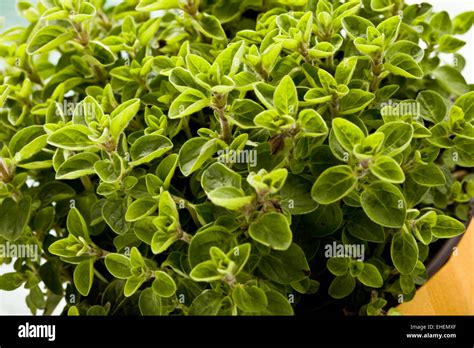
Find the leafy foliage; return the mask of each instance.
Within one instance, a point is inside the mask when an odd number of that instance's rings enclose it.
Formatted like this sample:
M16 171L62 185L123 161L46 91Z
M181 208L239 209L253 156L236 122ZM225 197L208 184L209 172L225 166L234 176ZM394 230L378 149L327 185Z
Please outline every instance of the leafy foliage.
M315 292L340 300L341 308L365 315L384 315L402 294L408 301L425 279L430 245L463 233L474 191L474 93L461 74L466 60L456 52L466 43L456 37L472 28L472 11L452 18L445 12L435 13L429 4L407 5L401 0L271 0L267 1L233 0L130 0L108 8L102 0L43 0L34 5L22 0L19 9L30 25L4 30L0 35L1 78L0 97L0 243L37 245L43 262L22 256L14 261L15 272L0 275L0 290L13 290L23 285L31 291L26 301L32 312L51 313L63 296L67 301L65 315L293 315ZM324 248L333 244L364 247L361 256L325 255ZM439 53L451 54L453 64L441 64ZM1 257L0 262L12 262L11 257Z

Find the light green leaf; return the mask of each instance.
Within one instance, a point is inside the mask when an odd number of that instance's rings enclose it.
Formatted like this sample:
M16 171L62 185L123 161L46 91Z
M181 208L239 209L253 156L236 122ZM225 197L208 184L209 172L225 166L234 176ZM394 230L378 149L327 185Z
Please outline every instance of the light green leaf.
M127 279L132 275L130 271L131 265L129 258L121 254L111 253L105 256L105 264L108 270L115 278L122 279Z
M217 150L216 140L209 140L202 138L192 138L185 142L181 148L179 152L179 157L178 162L181 172L186 176L188 176L195 171L201 167Z
M442 171L437 165L433 164L429 164L425 165L419 164L414 168L410 171L410 175L415 182L420 185L425 186L431 187L436 186L442 186L446 184L446 179Z
M423 71L416 61L409 55L404 53L397 53L392 56L388 62L384 64L385 69L391 72L396 75L402 76L408 78L416 79L420 79L424 76Z
M30 37L27 44L27 53L30 55L35 55L50 51L67 42L73 39L74 35L72 31L60 26L56 25L49 25L43 27L35 32Z
M290 247L292 240L292 233L287 220L283 214L271 212L263 215L249 226L249 235L255 240L262 244L270 247L276 250L285 250Z
M380 179L387 182L396 183L403 183L405 180L405 176L399 164L395 160L390 157L386 156L377 156L374 162L369 163L369 167L371 172Z
M101 159L96 154L89 152L83 152L85 153L80 153L69 158L64 162L60 165L56 173L56 179L61 180L67 180L76 179L86 175L95 174L94 164Z
M136 166L140 165L144 163L148 163L157 158L161 156L168 151L173 147L173 143L169 139L164 136L156 134L148 134L150 135L145 135L137 139L132 145L130 149L130 154L132 161L129 165Z
M451 217L443 215L437 215L436 225L432 229L432 233L434 237L441 238L451 238L459 235L465 232L466 228L462 223L455 219Z
M385 227L398 228L402 227L405 221L406 213L406 203L403 195L395 185L389 183L378 181L366 187L361 196L361 201L362 207L369 218L376 223Z
M391 255L392 261L394 265L401 274L410 274L415 268L418 258L418 254L419 250L415 239L411 234L404 230L401 230L394 235L392 240L391 247Z
M268 304L267 298L264 291L260 289L256 286L244 286L239 284L233 289L232 298L236 306L241 310L245 312L259 312L265 309Z
M210 105L210 98L206 97L203 93L197 90L193 89L189 89L179 95L172 103L169 110L168 115L170 119L181 118L192 114L197 112Z
M94 259L93 258L80 262L75 269L73 274L74 284L79 293L84 296L87 296L89 293L93 283L94 273Z
M162 271L155 271L155 279L152 284L152 288L155 293L160 296L165 298L170 297L174 295L177 289L176 283L171 276L166 273Z
M243 190L239 189L235 187L220 187L215 189L208 193L208 197L211 202L216 205L226 208L230 210L238 210L242 208L251 203L254 198L253 196L246 196Z
M290 76L286 75L280 82L275 91L274 96L274 104L280 114L285 115L289 115L295 117L297 113L298 109L298 101L296 89L294 82Z
M320 175L312 187L311 194L315 201L321 204L329 204L338 201L351 192L355 187L357 183L357 179L349 166L345 165L340 165L329 168Z
M357 276L357 279L362 283L367 286L374 288L379 288L383 286L383 280L382 276L377 268L373 265L369 263L364 263L364 266L361 273Z
M356 283L354 278L351 275L347 274L345 275L336 277L330 284L328 292L330 296L336 299L341 299L346 297L351 294L355 287Z
M363 132L358 126L351 122L343 118L337 118L333 119L332 123L334 134L337 140L346 151L352 152L354 147L359 144L363 141L365 137Z

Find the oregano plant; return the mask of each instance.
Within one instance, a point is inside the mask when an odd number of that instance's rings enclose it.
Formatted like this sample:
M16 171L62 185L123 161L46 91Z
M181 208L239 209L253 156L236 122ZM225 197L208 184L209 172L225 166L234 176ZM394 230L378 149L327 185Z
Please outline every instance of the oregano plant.
M0 263L13 263L14 271L0 275L0 290L13 290L23 285L29 292L26 302L32 313L51 314L63 298L67 315L284 315L330 311L364 315L396 314L396 304L410 300L427 278L426 265L444 240L462 234L470 217L470 201L474 195L474 92L463 76L465 60L457 51L466 44L457 36L471 30L474 12L467 12L451 18L447 12L434 12L430 3L408 5L402 0L130 0L111 6L103 0L40 0L34 3L21 0L16 7L29 24L2 30L0 37L0 242L6 252L22 246L34 247L37 256L2 253Z

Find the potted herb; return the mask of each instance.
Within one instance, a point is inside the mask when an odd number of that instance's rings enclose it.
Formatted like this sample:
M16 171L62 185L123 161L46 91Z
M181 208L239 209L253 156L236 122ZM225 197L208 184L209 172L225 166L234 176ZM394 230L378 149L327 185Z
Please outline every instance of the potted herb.
M401 0L273 0L265 1L131 0L109 7L100 0L41 0L35 5L21 0L17 8L30 25L4 30L0 36L1 75L0 102L0 242L15 247L36 246L38 258L21 255L14 260L14 272L0 275L0 289L9 290L24 286L31 291L26 300L32 313L50 314L64 297L68 315L285 315L326 312L368 315L390 314L401 298L407 302L427 279L426 264L443 241L461 235L469 218L469 199L474 196L474 93L463 77L464 58L456 52L466 43L455 36L467 32L472 27L473 11L452 18L445 12L433 12L430 4L407 5ZM450 54L451 63L441 63L440 53ZM12 262L12 255L3 255L2 262Z

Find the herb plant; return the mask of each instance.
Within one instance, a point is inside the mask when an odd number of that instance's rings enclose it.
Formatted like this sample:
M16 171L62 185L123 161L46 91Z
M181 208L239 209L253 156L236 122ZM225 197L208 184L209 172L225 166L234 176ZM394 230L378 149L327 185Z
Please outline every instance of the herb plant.
M64 297L68 315L289 315L312 310L305 303L340 312L373 315L389 314L400 300L410 300L427 278L425 266L441 241L462 234L469 217L469 201L474 195L474 93L461 74L466 60L456 52L466 43L455 36L467 32L473 24L473 11L452 18L445 12L434 13L430 4L407 5L401 0L129 0L107 7L102 0L40 0L35 4L19 0L17 9L30 24L5 30L0 35L1 76L0 101L0 243L14 245L37 245L40 258L16 257L13 272L0 275L0 289L11 290L23 285L31 291L25 301L33 313L50 314ZM338 254L334 246L363 246L359 258ZM1 257L0 263L12 263L12 257Z

